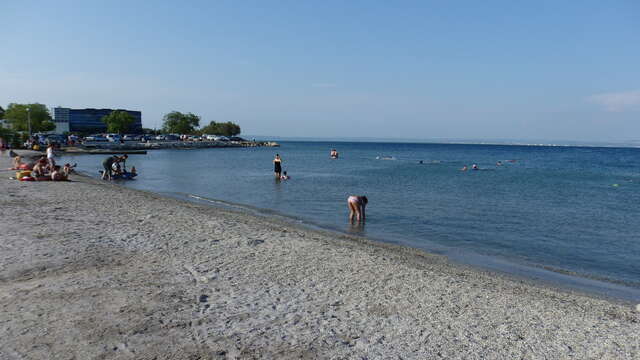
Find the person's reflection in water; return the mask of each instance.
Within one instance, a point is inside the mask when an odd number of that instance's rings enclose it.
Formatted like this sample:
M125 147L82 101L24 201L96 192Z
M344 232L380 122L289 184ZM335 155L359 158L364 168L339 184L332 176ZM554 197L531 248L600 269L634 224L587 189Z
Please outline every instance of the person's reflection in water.
M283 186L281 182L282 182L280 178L275 178L274 183L273 193L274 195L273 199L275 202L275 204L280 204L283 200Z
M347 233L360 236L364 236L366 235L365 230L365 222L351 220L347 228Z

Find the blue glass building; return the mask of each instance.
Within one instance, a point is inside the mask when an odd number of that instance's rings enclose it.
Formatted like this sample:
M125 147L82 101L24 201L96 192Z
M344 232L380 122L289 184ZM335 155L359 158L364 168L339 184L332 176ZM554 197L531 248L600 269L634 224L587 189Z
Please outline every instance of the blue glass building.
M65 132L78 133L102 133L107 131L107 126L102 120L103 117L108 115L114 111L125 111L133 117L134 121L126 133L137 134L142 133L141 112L121 109L74 109L59 107L54 108L54 122L56 125L56 132L60 133Z

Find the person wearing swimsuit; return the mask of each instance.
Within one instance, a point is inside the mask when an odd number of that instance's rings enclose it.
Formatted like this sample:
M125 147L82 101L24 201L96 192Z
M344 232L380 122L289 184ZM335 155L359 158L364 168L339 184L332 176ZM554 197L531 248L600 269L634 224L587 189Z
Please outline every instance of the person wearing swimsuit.
M359 196L353 195L348 197L348 204L350 212L349 217L350 221L353 221L354 215L355 215L358 221L365 221L365 208L368 203L368 200L366 196Z
M273 161L274 165L274 169L275 177L278 179L280 179L282 170L281 163L281 159L279 155L280 154L276 154L274 159Z

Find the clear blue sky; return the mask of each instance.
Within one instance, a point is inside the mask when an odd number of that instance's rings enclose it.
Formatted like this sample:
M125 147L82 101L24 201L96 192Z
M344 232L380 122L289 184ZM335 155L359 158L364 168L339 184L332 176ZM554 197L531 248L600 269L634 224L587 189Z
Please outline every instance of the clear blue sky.
M601 140L610 141L640 139L640 1L300 1L0 1L0 44L0 106L13 102L41 102L49 106L126 108L142 111L144 127L160 127L163 114L173 110L198 114L204 124L212 120L238 122L246 134L319 137L482 138Z

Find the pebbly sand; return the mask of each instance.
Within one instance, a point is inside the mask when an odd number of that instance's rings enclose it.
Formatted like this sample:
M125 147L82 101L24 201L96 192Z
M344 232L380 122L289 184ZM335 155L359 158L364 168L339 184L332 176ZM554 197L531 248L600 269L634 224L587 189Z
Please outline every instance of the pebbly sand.
M306 229L264 218L158 196L75 175L72 182L25 183L7 179L14 173L5 171L0 176L0 359L234 359L238 358L433 359L640 359L640 314L635 305L592 297L449 263L445 258L406 248ZM9 167L9 158L0 152L0 169Z

